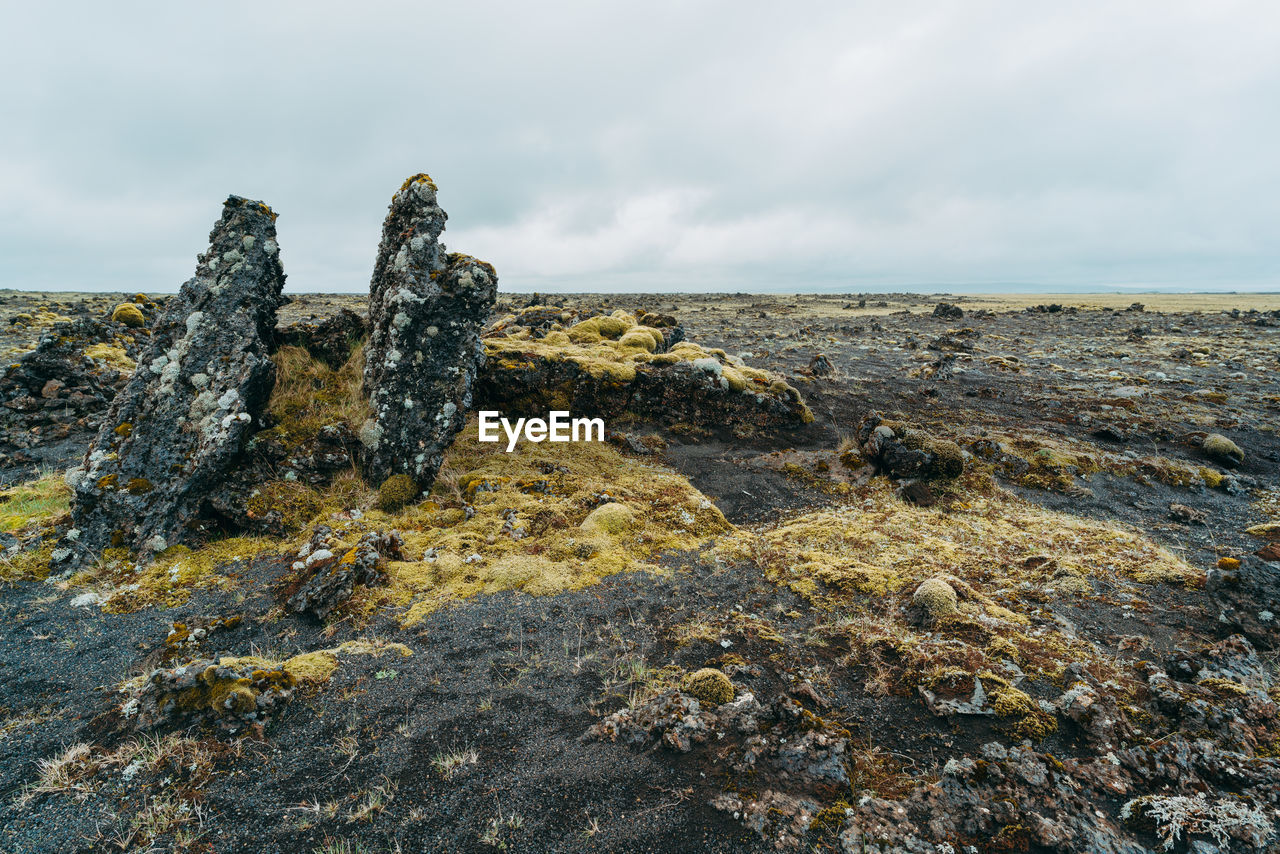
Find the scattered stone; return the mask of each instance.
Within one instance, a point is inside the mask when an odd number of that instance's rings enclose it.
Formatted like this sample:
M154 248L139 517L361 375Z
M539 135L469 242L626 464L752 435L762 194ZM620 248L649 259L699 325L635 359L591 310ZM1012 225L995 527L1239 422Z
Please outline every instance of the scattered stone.
M828 357L820 353L813 356L809 363L808 368L809 373L815 377L826 377L831 376L834 372L834 368Z
M183 541L208 494L222 481L264 407L273 385L274 367L269 358L269 347L285 277L279 259L273 213L264 203L231 196L211 234L209 251L200 256L195 276L187 281L156 322L138 370L116 397L109 414L85 456L72 501L73 530L54 551L53 566L64 571L96 558L106 546L126 547L144 558Z
M1205 514L1202 512L1183 504L1175 503L1170 503L1170 518L1185 524L1205 524Z
M389 205L370 288L369 336L363 382L374 413L359 432L365 451L361 465L369 482L379 485L394 473L408 475L422 491L432 485L447 449L462 426L472 401L473 383L485 356L479 333L495 302L497 278L492 266L465 255L448 254L438 240L448 217L436 202L437 187L427 174L418 174L406 180Z
M386 584L384 570L387 560L404 560L402 540L398 532L372 532L364 534L356 544L339 555L329 549L331 530L326 526L318 526L309 542L299 552L293 568L306 574L305 581L286 599L286 610L297 613L308 612L323 620L336 608L350 599L357 584L373 587Z

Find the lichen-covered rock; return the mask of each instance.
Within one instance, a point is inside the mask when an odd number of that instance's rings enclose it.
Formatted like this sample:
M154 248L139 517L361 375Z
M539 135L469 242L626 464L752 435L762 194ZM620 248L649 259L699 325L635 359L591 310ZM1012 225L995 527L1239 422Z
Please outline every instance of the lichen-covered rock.
M387 561L403 559L401 538L397 532L371 532L363 535L355 545L337 555L330 547L328 526L319 526L308 543L300 551L292 569L303 572L305 580L285 602L286 609L292 612L308 612L323 620L335 609L351 597L357 584L379 586L387 581L383 570Z
M232 732L248 723L260 722L273 711L290 700L297 680L287 671L258 660L225 658L219 660L199 659L177 667L156 669L149 676L140 691L123 705L122 712L139 729L187 722L191 719L211 719Z
M369 337L365 355L364 385L373 413L360 432L365 451L362 466L367 480L378 485L394 474L408 474L422 490L430 487L453 438L462 427L471 402L476 373L485 358L479 334L495 302L497 277L491 265L465 255L448 254L438 240L448 217L436 202L437 187L426 174L409 178L393 198L386 218L370 290Z
M874 463L880 472L894 478L954 479L964 472L964 452L953 442L937 439L920 430L895 422L887 421L877 412L873 411L863 418L858 428L857 436L864 458Z
M73 528L54 551L53 567L66 570L96 557L107 546L127 547L145 557L184 540L207 495L222 481L264 407L272 389L274 369L268 355L284 280L276 239L275 215L264 203L231 196L210 236L210 248L199 259L195 277L187 281L153 325L150 343L141 357L138 369L119 394L84 459L72 503Z

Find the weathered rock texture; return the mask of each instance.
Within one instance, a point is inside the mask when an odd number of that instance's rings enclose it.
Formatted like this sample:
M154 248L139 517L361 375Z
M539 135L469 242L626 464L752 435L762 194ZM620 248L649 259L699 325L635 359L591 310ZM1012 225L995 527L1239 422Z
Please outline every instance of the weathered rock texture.
M386 583L384 569L387 561L403 559L401 538L395 530L389 533L367 532L356 544L339 555L329 545L330 528L320 525L314 532L311 540L300 552L293 568L302 572L305 579L285 602L286 609L292 612L309 612L322 620L351 597L357 584L379 586Z
M52 555L55 568L70 568L98 556L105 546L127 547L145 557L183 540L206 495L222 480L273 390L274 367L268 355L285 276L279 259L273 213L264 203L231 196L211 234L209 251L199 257L196 275L185 283L155 324L150 343L139 360L138 369L119 394L84 459L83 467L68 476L74 488L72 529Z
M465 255L448 254L438 241L448 215L436 203L437 188L428 175L420 174L408 179L393 198L386 218L370 290L369 328L364 383L374 413L360 432L366 451L363 462L365 476L376 486L393 474L408 474L421 490L430 487L453 437L463 426L477 372L485 357L479 333L495 302L497 277L491 265Z

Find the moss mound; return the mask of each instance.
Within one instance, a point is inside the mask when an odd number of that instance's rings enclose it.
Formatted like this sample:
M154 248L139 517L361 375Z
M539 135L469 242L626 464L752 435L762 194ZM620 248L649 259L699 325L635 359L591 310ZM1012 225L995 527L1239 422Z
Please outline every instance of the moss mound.
M121 303L115 307L110 318L114 322L120 323L132 328L139 328L145 326L145 318L139 307L133 303Z
M1203 442L1202 448L1206 455L1224 465L1234 467L1244 462L1244 454L1237 444L1228 438L1219 434L1210 434Z
M636 522L635 516L631 509L624 504L612 502L596 508L584 519L580 526L583 530L596 531L615 536L625 533L633 528Z
M390 511L395 511L412 502L417 496L419 492L418 484L407 474L397 474L386 479L379 488L378 497L378 507L383 510Z
M929 618L936 619L959 612L957 592L948 582L940 578L930 578L921 583L914 592L912 599L912 604L920 608Z
M720 706L733 700L735 693L734 687L728 677L721 670L713 668L703 668L689 675L682 683L682 690L707 706Z

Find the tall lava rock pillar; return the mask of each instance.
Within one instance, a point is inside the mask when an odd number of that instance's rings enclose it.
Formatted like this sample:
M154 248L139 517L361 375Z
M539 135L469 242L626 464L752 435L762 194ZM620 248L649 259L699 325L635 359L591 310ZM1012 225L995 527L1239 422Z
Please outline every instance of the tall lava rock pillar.
M428 175L420 174L408 179L392 199L386 219L370 288L369 332L363 381L373 412L360 431L365 450L362 462L366 478L376 487L393 475L408 475L420 491L429 488L456 433L462 428L471 401L476 375L485 358L480 332L494 305L498 277L491 265L465 255L447 254L439 239L448 217L436 202L437 187Z
M211 232L209 250L199 257L195 276L184 283L156 323L134 376L119 394L80 466L67 476L73 487L72 528L53 552L53 568L69 569L95 559L106 546L125 547L144 558L184 539L206 496L221 482L267 403L275 377L269 351L285 278L280 260L275 227L276 214L264 203L232 196L225 202L222 215Z

